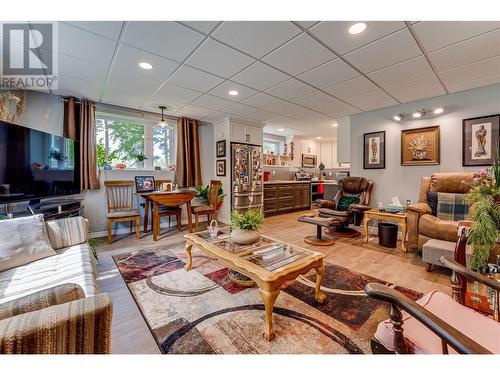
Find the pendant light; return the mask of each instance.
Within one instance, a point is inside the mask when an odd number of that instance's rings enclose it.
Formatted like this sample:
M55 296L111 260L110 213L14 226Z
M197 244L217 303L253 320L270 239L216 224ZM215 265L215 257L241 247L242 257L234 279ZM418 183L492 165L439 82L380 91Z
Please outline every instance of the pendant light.
M164 106L159 106L159 109L161 109L161 119L157 125L162 127L163 129L167 124L164 118L164 110L167 108Z

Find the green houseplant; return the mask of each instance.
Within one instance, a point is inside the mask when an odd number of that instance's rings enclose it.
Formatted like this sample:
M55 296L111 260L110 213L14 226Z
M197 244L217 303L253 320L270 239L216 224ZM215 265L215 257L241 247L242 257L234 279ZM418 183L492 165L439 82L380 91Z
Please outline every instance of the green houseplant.
M263 213L259 210L250 209L242 213L241 213L236 210L232 211L231 216L231 237L234 242L241 244L248 244L256 242L259 239L260 235L258 231L262 225L264 220Z
M499 237L500 219L500 160L498 150L493 154L493 164L491 169L479 172L474 178L469 192L466 196L467 201L471 206L469 214L470 219L474 222L469 236L468 243L473 247L473 254L471 258L471 269L480 272L486 272L488 260L491 252L496 245Z
M195 188L197 192L197 196L196 197L200 200L202 204L208 204L208 196L210 187L209 185L203 186L204 185L199 185L195 187ZM220 208L223 202L225 196L222 184L221 184L218 192L216 209Z
M142 169L144 168L144 161L148 159L145 154L141 152L134 155L136 162L135 163L137 168Z

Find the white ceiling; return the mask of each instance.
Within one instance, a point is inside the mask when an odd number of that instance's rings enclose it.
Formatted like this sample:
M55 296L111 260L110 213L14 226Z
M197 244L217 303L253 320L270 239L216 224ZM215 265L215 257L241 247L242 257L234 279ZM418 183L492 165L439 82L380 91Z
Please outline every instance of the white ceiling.
M344 21L315 22L311 21L289 22L280 21L224 22L201 21L185 22L59 22L59 88L56 94L86 97L98 101L158 112L158 105L166 105L169 114L188 116L207 121L213 121L230 115L264 122L270 132L284 127L289 133L328 135L336 119L356 113L500 82L500 22L437 21L409 22L398 21L368 22L367 31L353 36L346 31L352 23ZM138 68L138 62L150 62L154 67L153 71ZM240 91L236 97L228 95L229 90Z

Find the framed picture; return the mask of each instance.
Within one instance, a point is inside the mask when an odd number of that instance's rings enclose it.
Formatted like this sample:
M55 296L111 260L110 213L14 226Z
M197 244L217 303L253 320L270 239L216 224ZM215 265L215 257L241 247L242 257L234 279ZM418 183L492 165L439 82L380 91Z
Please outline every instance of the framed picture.
M136 191L138 193L151 192L155 190L155 180L153 176L136 176L134 177L135 181Z
M420 165L438 165L440 162L440 135L439 126L431 126L433 127L418 128L416 129L402 130L401 135L401 165L405 166Z
M367 133L363 134L364 143L363 150L363 169L383 169L386 167L385 162L385 158L386 154L385 149L385 131L375 132Z
M226 161L225 159L223 160L217 160L216 163L216 175L219 176L226 176Z
M466 119L462 121L463 128L462 161L462 166L488 166L492 165L492 155L497 147L497 152L500 151L499 137L500 135L500 115L495 115Z
M222 157L226 157L226 140L221 140L216 142L216 157L218 158Z

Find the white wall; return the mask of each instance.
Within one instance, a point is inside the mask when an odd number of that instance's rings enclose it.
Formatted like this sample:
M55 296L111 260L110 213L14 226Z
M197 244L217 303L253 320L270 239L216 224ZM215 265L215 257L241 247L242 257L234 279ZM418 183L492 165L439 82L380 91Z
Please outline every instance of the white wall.
M25 106L25 112L14 122L20 125L60 136L64 135L63 134L64 106L58 96L34 91L30 91L26 93Z
M482 167L462 167L462 119L491 115L500 113L500 84L485 87L400 105L374 111L362 113L351 116L350 125L350 150L351 176L364 176L375 181L374 192L371 205L376 206L377 202L389 203L391 197L398 196L402 203L407 199L417 202L421 177L430 175L435 172L474 171ZM439 165L429 166L400 166L401 138L401 130L414 128L425 127L439 124L441 137L441 160ZM386 168L375 170L363 170L363 133L386 130ZM391 118L397 113L409 113L419 108L431 109L442 105L446 109L443 115L419 120L396 122ZM341 141L339 137L339 146Z

